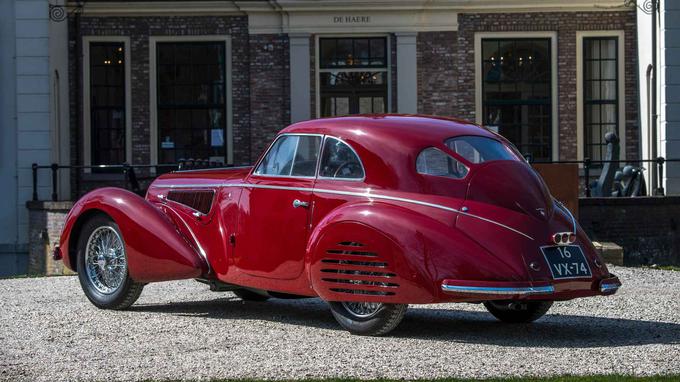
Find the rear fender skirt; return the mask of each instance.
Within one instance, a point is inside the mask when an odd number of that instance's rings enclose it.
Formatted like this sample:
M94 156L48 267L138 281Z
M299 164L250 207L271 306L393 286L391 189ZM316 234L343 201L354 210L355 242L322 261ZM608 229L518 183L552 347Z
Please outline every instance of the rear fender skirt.
M73 231L74 227L78 230L82 223L81 218L86 219L92 213L101 212L111 217L119 227L124 239L130 277L136 282L152 282L196 278L208 272L208 266L203 258L177 229L170 219L144 198L126 190L117 188L101 188L87 194L76 203L67 217L60 241L60 248L75 251L75 243L69 246L69 239L78 232ZM77 267L69 261L66 265L73 269ZM74 258L74 254L70 253L66 258Z

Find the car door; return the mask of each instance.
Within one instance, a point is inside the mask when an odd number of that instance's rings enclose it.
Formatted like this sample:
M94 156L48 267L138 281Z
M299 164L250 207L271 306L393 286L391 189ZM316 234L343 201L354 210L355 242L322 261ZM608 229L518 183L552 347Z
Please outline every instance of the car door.
M278 137L246 181L239 203L239 213L238 232L236 238L235 263L242 271L251 275L276 279L294 279L300 276L304 268L304 260L310 220L310 207L322 135L300 134L286 134Z

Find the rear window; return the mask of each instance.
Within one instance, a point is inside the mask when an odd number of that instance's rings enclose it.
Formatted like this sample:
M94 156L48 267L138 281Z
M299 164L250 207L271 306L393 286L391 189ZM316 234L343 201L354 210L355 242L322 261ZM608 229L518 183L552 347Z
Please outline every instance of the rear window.
M504 160L521 161L512 151L511 148L498 141L490 138L475 136L461 136L448 139L445 142L446 146L452 151L456 153L471 163L480 163L497 160Z
M416 160L416 168L418 173L422 174L460 179L465 177L468 172L468 168L463 164L454 158L438 149L430 147L423 150L418 156Z

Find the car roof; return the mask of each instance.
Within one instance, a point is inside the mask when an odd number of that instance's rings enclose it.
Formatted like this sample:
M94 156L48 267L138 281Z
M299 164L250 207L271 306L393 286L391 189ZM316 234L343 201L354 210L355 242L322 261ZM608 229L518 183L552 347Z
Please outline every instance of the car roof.
M378 115L359 115L318 119L295 123L281 131L282 134L287 133L325 134L342 138L349 138L366 144L368 140L384 141L385 139L394 140L399 140L401 144L414 147L421 147L433 144L435 142L440 143L451 137L466 135L484 136L498 139L497 135L475 124L462 120L453 118L419 115L380 114Z

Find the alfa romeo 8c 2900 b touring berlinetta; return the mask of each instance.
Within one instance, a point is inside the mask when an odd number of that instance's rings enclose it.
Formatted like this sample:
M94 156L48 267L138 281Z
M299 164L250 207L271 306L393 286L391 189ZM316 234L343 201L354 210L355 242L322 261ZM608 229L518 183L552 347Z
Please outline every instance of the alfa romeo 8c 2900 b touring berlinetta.
M134 303L147 283L191 278L209 284L214 291L232 291L244 300L265 300L269 298L318 297L326 301L339 324L354 334L379 335L393 330L402 319L408 304L459 302L481 303L499 320L512 323L533 321L545 314L555 301L615 293L621 284L603 263L593 246L568 209L552 197L542 179L507 140L483 128L459 120L418 116L381 115L332 118L296 123L281 132L253 167L179 171L162 175L151 184L145 198L119 188L102 188L89 193L77 202L69 214L55 256L77 272L86 297L99 308L124 309Z

